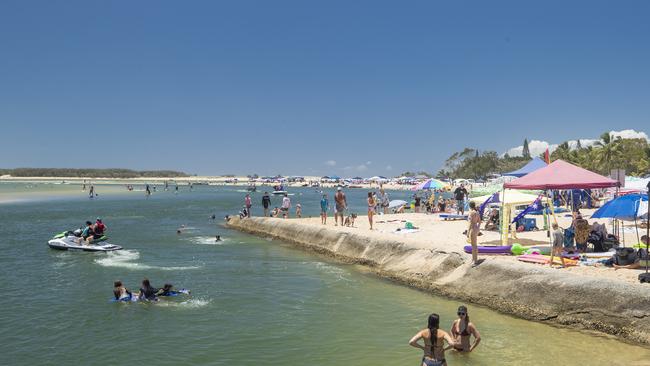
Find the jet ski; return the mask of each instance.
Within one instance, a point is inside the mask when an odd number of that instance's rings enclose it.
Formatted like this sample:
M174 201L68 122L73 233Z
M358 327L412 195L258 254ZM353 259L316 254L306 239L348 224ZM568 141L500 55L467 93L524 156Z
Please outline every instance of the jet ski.
M97 252L104 252L124 249L121 246L104 242L109 238L105 235L97 239L92 240L89 244L84 241L80 238L81 233L78 230L73 232L69 231L63 232L54 236L51 240L48 241L48 246L53 249L62 250L79 250Z

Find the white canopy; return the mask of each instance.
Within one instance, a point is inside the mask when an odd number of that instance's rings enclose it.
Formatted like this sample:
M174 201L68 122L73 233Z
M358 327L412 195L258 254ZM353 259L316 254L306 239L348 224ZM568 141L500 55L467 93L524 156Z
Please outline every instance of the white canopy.
M510 205L520 205L527 204L531 203L536 200L538 196L530 194L523 193L517 190L506 189L504 195L503 191L499 191L499 203L503 203L505 198L505 204ZM491 197L491 195L485 195L484 196L474 197L469 200L481 204Z

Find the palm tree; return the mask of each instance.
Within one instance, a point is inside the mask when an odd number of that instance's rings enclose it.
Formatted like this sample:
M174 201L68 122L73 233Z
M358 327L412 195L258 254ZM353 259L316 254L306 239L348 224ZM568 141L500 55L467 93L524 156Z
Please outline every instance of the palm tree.
M595 164L600 172L604 174L609 174L612 168L613 162L621 158L622 151L619 142L621 137L613 138L609 132L605 132L600 136L601 140L596 142L594 145L597 149L594 149Z

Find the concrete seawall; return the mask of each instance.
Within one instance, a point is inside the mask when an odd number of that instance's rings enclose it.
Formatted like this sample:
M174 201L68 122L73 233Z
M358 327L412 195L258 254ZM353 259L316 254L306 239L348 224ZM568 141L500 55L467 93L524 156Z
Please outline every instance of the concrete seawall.
M248 219L231 218L227 227L259 236L277 238L294 244L305 249L327 255L342 261L361 264L370 267L379 275L436 294L486 306L498 311L530 320L546 322L556 325L585 328L610 334L635 343L650 344L650 284L634 284L610 279L568 275L564 272L542 266L501 260L497 257L489 257L479 266L472 268L470 255L432 244L430 248L423 248L412 245L399 236L385 235L367 235L357 229L328 227L305 224L299 220L288 220L255 217Z

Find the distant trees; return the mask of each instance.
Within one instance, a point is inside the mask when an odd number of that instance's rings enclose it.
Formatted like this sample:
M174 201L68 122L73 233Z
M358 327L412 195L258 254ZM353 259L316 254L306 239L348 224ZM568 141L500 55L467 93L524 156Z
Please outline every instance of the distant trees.
M0 169L0 175L10 175L16 177L77 177L82 178L86 177L91 178L134 178L157 177L186 177L189 175L182 172L167 170L136 171L128 169L80 169L58 168L16 168L14 169Z
M529 144L527 138L524 140L522 152L522 157L527 158L525 159L530 159L531 157L529 148Z
M644 176L650 174L650 146L646 139L623 139L619 137L614 138L607 132L600 135L600 140L593 145L584 147L579 141L573 149L567 141L560 144L550 155L551 161L560 159L604 175L609 175L612 169L625 169L627 175ZM468 148L453 154L445 161L445 165L436 176L440 178L484 178L493 173L501 174L516 170L524 166L531 158L527 139L525 139L521 157L512 157L507 154L499 157L495 151L486 151L479 153L476 149ZM543 153L539 156L543 159Z

